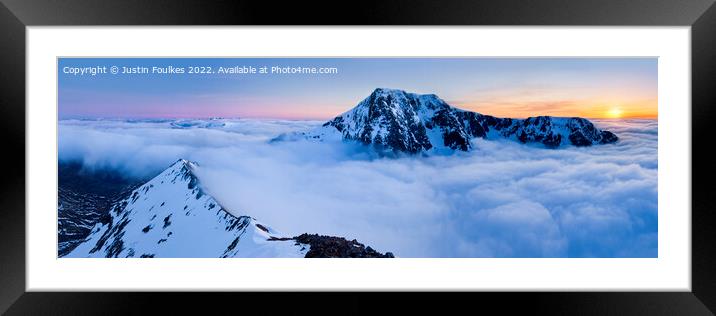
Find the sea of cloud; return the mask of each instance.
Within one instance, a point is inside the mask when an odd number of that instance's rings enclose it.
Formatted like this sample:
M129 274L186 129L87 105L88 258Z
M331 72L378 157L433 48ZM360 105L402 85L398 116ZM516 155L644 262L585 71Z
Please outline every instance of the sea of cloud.
M179 158L200 162L199 176L205 189L234 214L251 216L286 235L295 235L306 232L354 238L382 252L391 251L402 257L657 257L657 122L653 120L596 120L595 124L618 135L619 143L583 148L548 149L504 140L475 140L473 152L424 157L380 158L358 144L302 141L268 142L279 134L318 126L320 122L308 121L253 120L234 120L132 121L104 120L64 120L59 122L59 160L82 162L85 167L116 170L131 178L149 179Z

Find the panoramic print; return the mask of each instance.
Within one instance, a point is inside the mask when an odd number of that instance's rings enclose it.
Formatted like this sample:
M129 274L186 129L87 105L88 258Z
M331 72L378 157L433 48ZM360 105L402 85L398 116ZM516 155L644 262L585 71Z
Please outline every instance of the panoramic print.
M248 258L509 258L658 257L658 154L657 58L445 58L58 58L58 232L58 258Z

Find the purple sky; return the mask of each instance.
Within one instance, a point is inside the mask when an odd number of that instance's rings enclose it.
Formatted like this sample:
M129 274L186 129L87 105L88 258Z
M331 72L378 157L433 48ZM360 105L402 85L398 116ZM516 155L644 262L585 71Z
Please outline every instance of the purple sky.
M541 115L598 117L657 117L657 58L229 58L60 58L59 63L59 118L169 118L240 117L306 119L324 119L333 117L351 108L378 87L401 89L411 92L436 94L454 106L497 116L523 117ZM112 67L175 67L210 66L214 72L220 67L244 66L259 67L335 67L338 74L134 74L118 74L76 75L67 72L73 69L95 66Z

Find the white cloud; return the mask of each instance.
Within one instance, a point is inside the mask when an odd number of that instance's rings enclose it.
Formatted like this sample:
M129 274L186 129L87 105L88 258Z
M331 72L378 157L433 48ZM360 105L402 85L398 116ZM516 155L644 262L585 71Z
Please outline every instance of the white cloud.
M334 143L287 142L268 144L268 140L280 133L315 126L318 122L227 120L222 127L173 129L168 122L60 121L60 160L82 160L87 167L113 168L135 177L153 175L180 157L201 163L200 177L208 191L237 215L251 215L286 234L319 233L355 238L381 251L392 251L402 257L544 256L657 256L657 126L655 121L597 121L597 125L616 133L621 138L617 144L584 148L548 149L506 141L475 140L474 152L443 156L391 159L375 157L356 144Z

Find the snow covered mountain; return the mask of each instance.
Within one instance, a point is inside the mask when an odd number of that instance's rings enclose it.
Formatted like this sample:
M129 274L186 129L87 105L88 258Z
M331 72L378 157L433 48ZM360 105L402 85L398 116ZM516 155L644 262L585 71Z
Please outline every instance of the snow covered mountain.
M105 219L94 227L85 241L68 254L67 257L242 257L303 257L308 250L308 246L288 241L268 241L269 238L278 236L275 231L248 216L235 217L224 209L214 198L208 195L199 187L198 178L193 174L197 164L180 159L160 174L135 190L128 198L114 205Z
M66 257L284 257L332 257L341 256L364 257L392 257L391 253L381 254L354 241L349 242L342 238L304 234L296 237L284 237L268 226L249 216L234 216L222 207L220 203L202 189L199 180L195 174L198 164L184 160L179 160L160 174L136 189L125 199L113 205L108 214L92 228L85 240L73 249ZM353 252L340 251L349 246Z
M490 139L505 138L525 143L540 143L549 148L556 148L564 145L585 146L613 143L619 139L612 132L599 130L587 119L577 117L563 118L546 116L530 117L526 119L499 118L452 107L434 94L420 95L399 90L378 88L354 108L338 116L313 130L292 135L282 135L278 139L292 139L296 136L314 140L338 139L358 141L385 151L410 153L431 152L453 150L469 151L472 147L470 140L476 137Z

